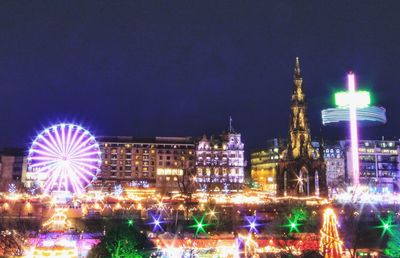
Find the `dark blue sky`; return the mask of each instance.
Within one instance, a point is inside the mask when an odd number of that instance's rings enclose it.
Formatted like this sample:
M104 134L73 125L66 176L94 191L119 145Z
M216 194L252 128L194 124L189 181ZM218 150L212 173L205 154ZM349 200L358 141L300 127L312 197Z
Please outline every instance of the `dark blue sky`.
M186 135L199 136L203 134L217 133L227 128L230 114L233 118L235 128L242 133L246 146L252 148L263 145L266 139L287 134L292 77L295 57L300 56L306 94L308 99L311 128L314 136L320 135L321 129L320 110L331 105L332 91L344 87L347 70L354 70L362 87L373 90L378 104L387 108L388 124L368 131L373 136L399 136L400 42L399 1L240 1L32 1L11 1L0 2L0 146L27 146L38 130L54 122L74 120L93 130L96 135L132 135L136 136L173 135Z

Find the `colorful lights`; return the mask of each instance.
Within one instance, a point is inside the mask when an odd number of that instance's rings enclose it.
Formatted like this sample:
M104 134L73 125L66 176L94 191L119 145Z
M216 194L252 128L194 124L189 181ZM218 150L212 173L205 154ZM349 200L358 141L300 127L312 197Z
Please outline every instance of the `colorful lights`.
M256 216L246 216L246 219L248 223L249 224L244 227L250 228L249 229L249 233L258 233L257 227L261 225L259 224L258 224L256 220Z
M13 194L17 192L17 188L15 184L14 183L10 183L8 186L8 192L11 194Z
M353 186L357 188L359 185L359 162L358 143L358 139L357 116L357 103L354 101L349 101L350 123L351 150L352 156L352 162ZM350 96L351 100L356 99L356 95L355 76L351 71L348 75L348 89Z
M161 225L163 223L162 219L162 215L161 214L157 217L152 215L151 216L153 220L152 224L151 222L150 224L154 225L153 230L151 231L155 232L160 231L164 231L164 230Z
M370 92L366 91L355 91L352 95L349 90L349 92L342 92L344 91L335 93L335 104L339 107L349 107L350 105L354 105L358 108L368 107L370 105L371 101Z
M338 258L342 257L342 246L343 244L339 236L337 228L337 218L332 208L327 208L324 212L324 218L323 225L320 231L321 236L320 245L320 250L324 257L334 258Z
M210 226L204 222L205 216L205 215L202 215L201 219L198 220L194 215L193 218L195 224L189 227L194 228L196 229L195 236L195 237L200 233L207 234L205 230L205 227Z
M294 231L298 233L300 233L299 228L302 224L301 225L298 221L298 218L295 216L294 216L291 218L287 217L288 224L287 224L283 226L289 228L289 233L292 233Z
M71 225L69 221L67 220L66 209L60 208L56 208L54 213L50 219L44 223L43 222L43 227L47 228L52 231L63 231L69 229Z
M386 233L386 232L392 235L392 228L396 228L398 226L395 224L393 224L394 220L391 214L389 214L385 220L380 217L379 218L381 225L376 227L382 229L381 236L382 239Z
M54 190L61 191L69 191L77 194L81 194L86 186L90 184L100 170L101 158L99 146L94 137L88 131L81 127L73 124L57 124L42 131L33 142L28 154L28 169L34 179L40 182L44 192L48 193Z
M370 107L357 108L357 120L363 125L378 125L387 123L386 115L386 111L383 107L369 106ZM322 119L323 125L348 122L350 116L348 108L330 108L322 110Z
M134 222L132 219L129 219L128 222L128 226L133 226Z

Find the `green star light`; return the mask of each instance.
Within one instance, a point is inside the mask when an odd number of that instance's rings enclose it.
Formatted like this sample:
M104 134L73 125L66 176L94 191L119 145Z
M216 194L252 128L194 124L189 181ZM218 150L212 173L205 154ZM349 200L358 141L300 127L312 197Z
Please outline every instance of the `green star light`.
M387 215L389 216L385 220L380 217L379 218L381 225L379 226L374 227L382 229L381 238L383 238L387 231L391 236L393 234L392 229L393 228L397 226L396 224L393 224L393 217L391 215Z
M128 221L128 226L132 226L133 225L133 221L134 220L130 219Z
M206 227L210 225L206 223L204 223L205 215L203 215L199 220L194 216L193 215L193 219L195 223L195 224L189 227L194 228L196 229L195 236L196 236L200 233L207 234L205 230L205 226Z
M298 233L300 233L299 228L302 224L298 223L298 219L297 217L291 218L287 217L288 223L288 224L282 226L285 227L289 228L289 232L292 233L294 231Z

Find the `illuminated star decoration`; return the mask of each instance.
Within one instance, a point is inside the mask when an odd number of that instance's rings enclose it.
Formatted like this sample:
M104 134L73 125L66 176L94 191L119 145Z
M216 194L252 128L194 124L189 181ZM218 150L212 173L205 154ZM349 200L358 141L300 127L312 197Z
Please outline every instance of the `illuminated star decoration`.
M128 222L128 226L133 226L133 222L134 223L132 219L129 219Z
M218 212L215 211L215 207L214 209L210 209L208 213L206 214L208 215L210 219L214 219L217 218L216 213Z
M379 226L374 227L382 229L381 238L383 238L387 231L391 236L393 234L392 229L393 228L397 226L396 224L393 224L393 217L391 215L387 215L389 216L385 220L380 217L379 218L381 225Z
M159 230L162 231L164 231L164 230L161 225L163 223L162 219L162 215L160 214L158 217L156 216L151 215L151 216L153 220L154 221L149 224L154 225L153 230L151 231L156 232Z
M195 224L189 227L194 228L196 229L195 236L196 236L200 233L207 234L205 230L205 227L209 226L209 224L207 224L204 222L205 216L204 214L199 220L194 216L193 215L193 219L195 223Z
M258 233L257 227L261 225L259 224L258 224L256 220L256 216L246 216L246 219L248 223L248 225L243 226L249 228L249 233L253 233L252 232Z
M300 233L300 232L298 227L302 225L298 221L298 217L295 216L291 218L287 217L288 224L282 226L285 227L289 228L289 232L292 233L294 231L298 233Z

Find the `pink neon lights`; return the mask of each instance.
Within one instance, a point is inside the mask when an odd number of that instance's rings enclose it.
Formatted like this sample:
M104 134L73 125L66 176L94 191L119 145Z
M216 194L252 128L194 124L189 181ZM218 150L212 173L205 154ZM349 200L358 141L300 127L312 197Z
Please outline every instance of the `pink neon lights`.
M354 101L350 101L349 105L350 121L350 126L351 148L352 158L353 180L353 185L354 187L358 187L360 182L359 181L359 161L358 144L358 140L357 117L357 103ZM348 90L351 97L352 98L354 98L356 93L355 78L354 74L351 71L348 75Z

